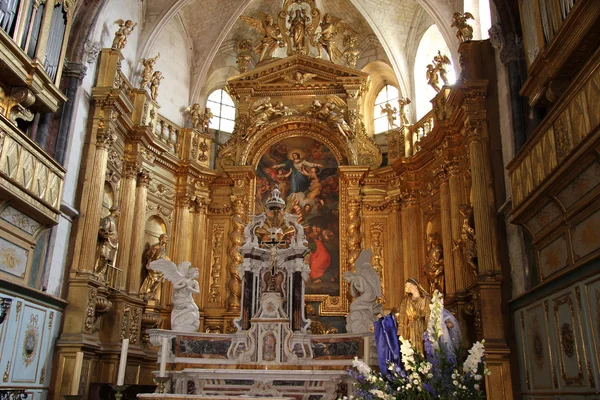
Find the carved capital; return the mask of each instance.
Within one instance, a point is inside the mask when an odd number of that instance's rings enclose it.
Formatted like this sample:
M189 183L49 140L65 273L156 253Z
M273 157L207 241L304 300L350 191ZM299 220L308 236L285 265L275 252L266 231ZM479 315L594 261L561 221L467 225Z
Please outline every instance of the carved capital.
M444 169L450 178L450 176L456 176L460 171L460 169L458 161L454 160L449 160L444 163Z
M147 186L151 180L150 172L147 170L143 168L142 168L138 170L137 175L137 185L140 186Z
M137 174L140 169L140 165L136 162L127 162L125 165L125 177L131 179L132 179L136 178Z
M449 175L449 171L446 169L444 163L437 168L433 170L434 175L436 175L440 182L444 182L448 181Z
M109 150L112 146L116 140L116 135L112 132L112 128L105 126L104 122L100 121L97 132L96 139L96 143L97 147L102 149Z
M87 67L83 63L75 62L66 62L63 68L63 77L68 77L75 78L81 81L85 76L87 72Z
M469 141L480 141L482 137L482 120L477 120L469 119L464 125L462 133Z
M406 192L401 195L402 203L402 207L404 208L408 208L415 207L418 203L417 199L417 194L414 192Z

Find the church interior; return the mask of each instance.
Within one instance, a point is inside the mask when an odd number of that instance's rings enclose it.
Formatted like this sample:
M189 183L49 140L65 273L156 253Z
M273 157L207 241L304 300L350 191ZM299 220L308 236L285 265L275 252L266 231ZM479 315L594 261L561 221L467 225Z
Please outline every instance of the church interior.
M351 394L354 386L346 371L357 357L375 369L378 364L377 320L392 314L399 334L422 354L430 310L428 299L443 295L443 307L453 319L445 325L460 332L457 348L468 349L484 340L486 372L481 392L489 399L600 399L600 1L585 0L0 0L0 399L213 398L244 395L303 400L328 400Z

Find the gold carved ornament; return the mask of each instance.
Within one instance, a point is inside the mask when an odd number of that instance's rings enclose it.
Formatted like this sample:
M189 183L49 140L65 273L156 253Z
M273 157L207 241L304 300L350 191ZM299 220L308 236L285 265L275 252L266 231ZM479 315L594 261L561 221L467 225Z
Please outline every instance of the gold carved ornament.
M113 23L119 26L119 28L115 34L115 36L112 45L112 49L117 50L122 50L125 46L127 44L127 40L128 36L132 33L134 29L137 24L130 20L123 21L122 19L119 19Z
M475 19L471 13L467 12L462 13L458 12L454 12L451 27L457 28L456 36L461 43L467 41L473 40L473 28L466 22L470 19L473 20Z

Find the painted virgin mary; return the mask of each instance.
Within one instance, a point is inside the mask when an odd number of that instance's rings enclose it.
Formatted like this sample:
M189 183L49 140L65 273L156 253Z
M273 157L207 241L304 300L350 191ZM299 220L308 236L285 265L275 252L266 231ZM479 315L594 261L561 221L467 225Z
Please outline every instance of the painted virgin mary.
M272 168L291 168L290 183L290 189L289 193L295 193L307 191L309 187L309 179L303 172L303 168L314 167L323 167L323 165L314 163L304 160L299 152L292 152L291 156L291 160L287 159L284 163L276 165Z

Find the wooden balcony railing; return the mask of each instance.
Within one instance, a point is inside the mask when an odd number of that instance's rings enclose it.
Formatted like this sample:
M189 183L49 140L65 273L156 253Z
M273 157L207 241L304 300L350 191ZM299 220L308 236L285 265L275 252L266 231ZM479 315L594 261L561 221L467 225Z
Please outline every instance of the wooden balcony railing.
M434 113L432 109L416 123L410 127L410 139L411 143L412 155L416 154L420 150L420 146L419 142L425 137L433 130L434 126Z
M19 130L6 118L0 115L0 189L3 197L10 197L24 208L32 209L50 224L57 224L60 213L60 204L65 172L63 168L36 144Z

